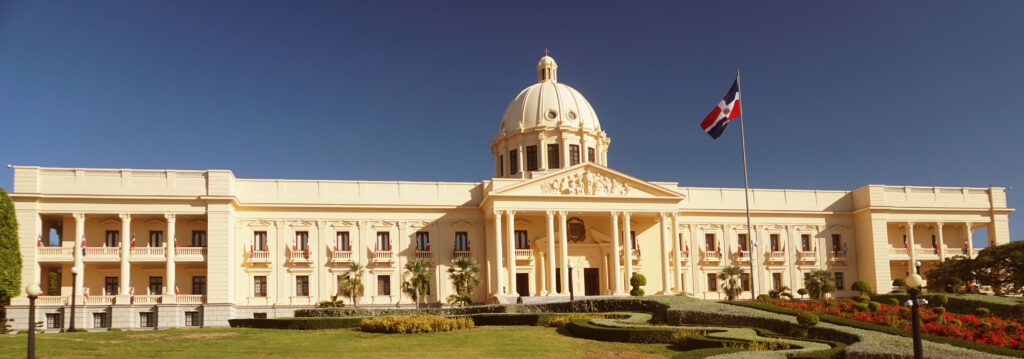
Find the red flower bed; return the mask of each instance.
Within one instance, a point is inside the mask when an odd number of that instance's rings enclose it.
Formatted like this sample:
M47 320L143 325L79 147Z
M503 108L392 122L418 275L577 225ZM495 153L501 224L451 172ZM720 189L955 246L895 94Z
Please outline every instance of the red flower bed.
M974 341L985 344L1015 349L1024 349L1024 326L1017 320L1008 320L996 317L983 318L973 315L954 314L950 313L936 314L934 309L921 307L922 332L928 334ZM776 306L829 314L850 319L908 330L911 330L910 314L903 316L899 314L899 307L884 305L877 311L860 311L854 308L855 301L844 299L817 301L788 301L775 299L770 302Z

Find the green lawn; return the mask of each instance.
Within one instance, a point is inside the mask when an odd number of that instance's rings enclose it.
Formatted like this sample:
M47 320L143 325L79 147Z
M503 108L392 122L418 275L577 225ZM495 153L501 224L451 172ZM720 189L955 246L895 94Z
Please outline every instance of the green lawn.
M554 328L522 326L510 327L487 326L455 332L422 334L382 334L364 333L354 329L320 330L309 331L260 329L201 329L145 331L41 334L37 336L37 357L88 357L125 358L145 357L176 358L212 357L223 358L247 357L252 358L287 357L363 357L464 358L486 357L533 358L657 358L700 353L694 352L684 353L670 349L667 344L639 344L604 342L576 338L560 334ZM0 335L0 358L24 358L27 335Z

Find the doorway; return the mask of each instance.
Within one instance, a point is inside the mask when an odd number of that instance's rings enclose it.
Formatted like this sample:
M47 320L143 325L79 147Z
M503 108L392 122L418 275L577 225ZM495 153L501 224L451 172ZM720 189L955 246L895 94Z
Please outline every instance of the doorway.
M599 283L599 268L584 268L584 294L587 296L594 296L599 295L600 290Z
M530 296L529 285L529 273L516 273L516 292L521 296Z

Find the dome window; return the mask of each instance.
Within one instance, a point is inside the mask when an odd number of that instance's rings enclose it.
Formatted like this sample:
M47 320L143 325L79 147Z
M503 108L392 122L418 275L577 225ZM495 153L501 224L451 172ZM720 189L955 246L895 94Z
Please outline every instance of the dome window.
M547 113L546 117L550 120L553 120L557 118L557 112L554 110L549 110Z
M570 120L575 120L576 118L576 114L574 112L570 112L567 114L567 118Z

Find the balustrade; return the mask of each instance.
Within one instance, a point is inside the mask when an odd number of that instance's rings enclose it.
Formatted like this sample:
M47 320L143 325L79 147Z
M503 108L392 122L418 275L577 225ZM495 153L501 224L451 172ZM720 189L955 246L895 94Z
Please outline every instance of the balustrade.
M352 251L330 251L330 262L348 262L352 261Z
M254 251L250 253L249 262L270 262L270 251Z
M472 251L454 251L453 258L467 258L472 257L471 252Z

